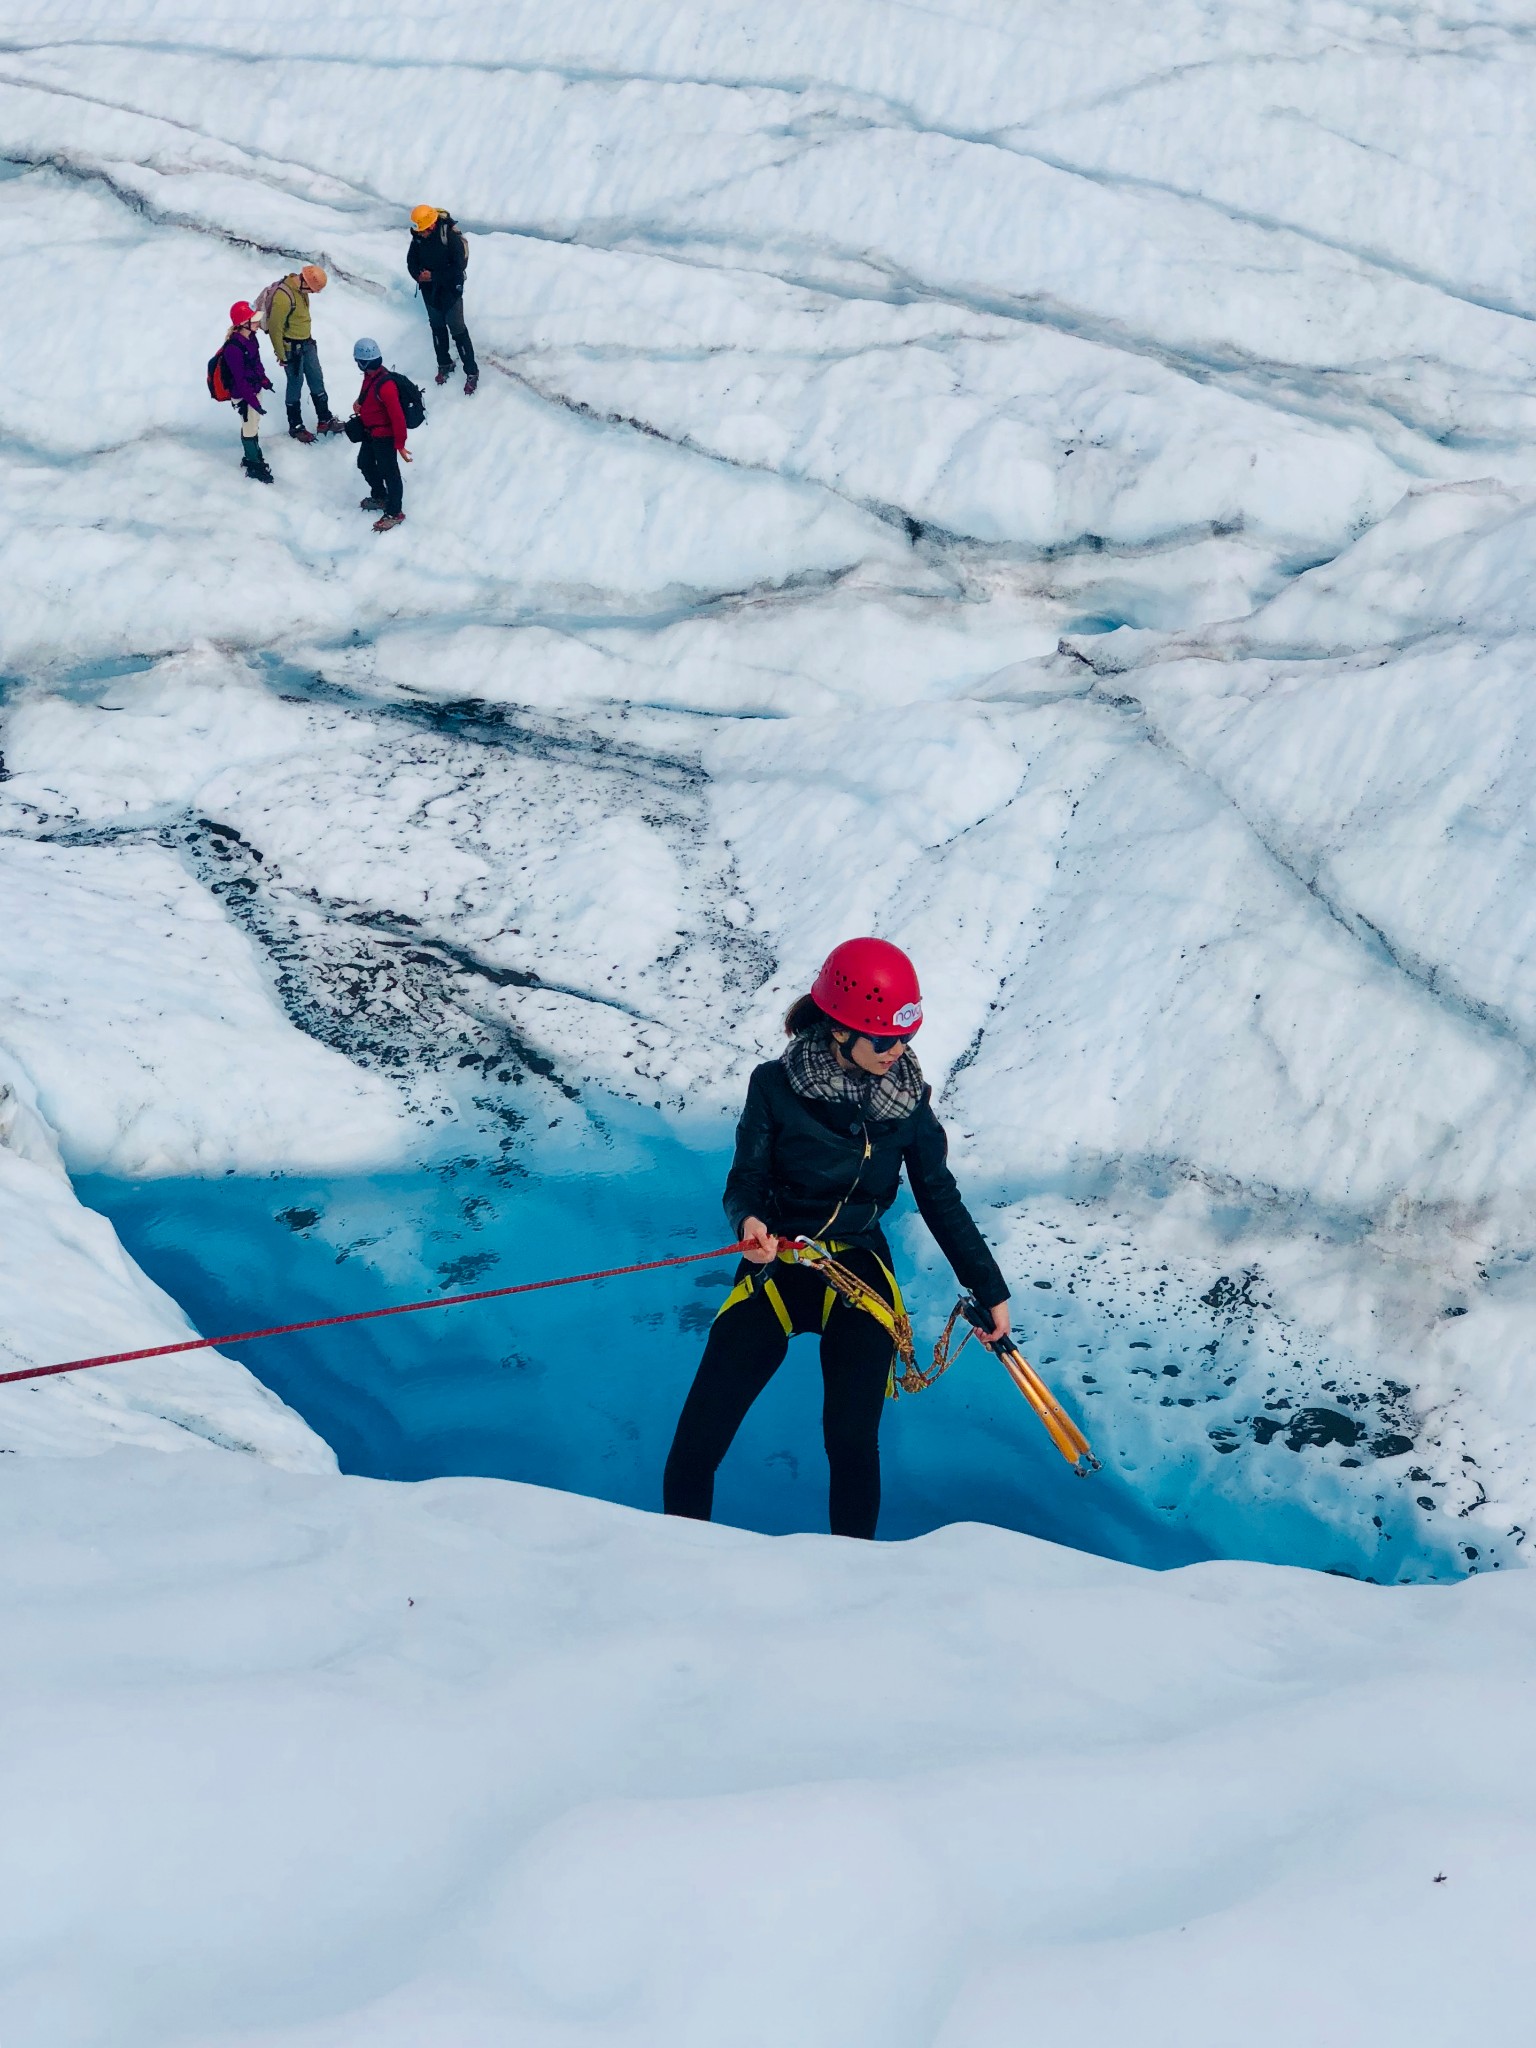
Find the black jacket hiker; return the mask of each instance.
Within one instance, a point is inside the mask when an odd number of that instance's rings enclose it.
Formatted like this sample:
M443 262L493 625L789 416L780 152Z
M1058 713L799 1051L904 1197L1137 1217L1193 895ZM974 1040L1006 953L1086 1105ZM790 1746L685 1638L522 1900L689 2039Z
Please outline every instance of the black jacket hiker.
M464 321L462 302L468 264L467 239L448 214L443 212L425 233L413 230L407 255L407 270L418 286L428 314L437 361L439 382L453 372L453 345L469 379L479 379L474 349Z
M891 1255L880 1221L895 1199L905 1166L920 1213L960 1280L988 1308L1007 1300L1008 1291L995 1260L966 1209L947 1161L947 1141L924 1083L916 1109L893 1121L872 1120L853 1107L797 1094L783 1060L761 1064L751 1077L725 1193L726 1217L737 1236L747 1215L761 1218L773 1235L804 1234L840 1248L836 1257L890 1302L896 1297ZM678 1425L663 1479L666 1512L709 1520L715 1473L752 1404L785 1358L789 1335L820 1332L824 1389L823 1432L830 1468L829 1521L832 1534L873 1537L880 1505L878 1430L893 1363L892 1337L874 1317L837 1296L829 1309L827 1284L814 1270L780 1260L764 1267L742 1260L732 1292L715 1321Z

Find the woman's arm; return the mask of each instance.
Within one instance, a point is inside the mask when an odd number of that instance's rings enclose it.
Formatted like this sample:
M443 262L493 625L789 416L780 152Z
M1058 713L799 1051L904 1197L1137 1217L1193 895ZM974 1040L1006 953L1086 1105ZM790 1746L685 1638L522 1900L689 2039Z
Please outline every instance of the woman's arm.
M405 455L407 432L403 410L397 388L392 377L386 377L379 382L378 393L397 453Z
M904 1159L918 1209L961 1284L986 1308L996 1311L1006 1303L1009 1291L993 1256L964 1203L947 1160L947 1136L927 1100L917 1114L914 1134L905 1148ZM1000 1325L994 1313L994 1334L1001 1334L1008 1328L1005 1310Z
M724 1209L731 1229L740 1239L747 1218L761 1219L770 1208L773 1143L773 1122L765 1091L758 1074L754 1071L737 1129L735 1154L724 1191Z
M268 316L267 330L277 360L280 365L285 363L288 349L287 330L289 320L295 309L294 295L286 285L281 285L274 291ZM278 311L277 304L279 291L286 303L287 311Z

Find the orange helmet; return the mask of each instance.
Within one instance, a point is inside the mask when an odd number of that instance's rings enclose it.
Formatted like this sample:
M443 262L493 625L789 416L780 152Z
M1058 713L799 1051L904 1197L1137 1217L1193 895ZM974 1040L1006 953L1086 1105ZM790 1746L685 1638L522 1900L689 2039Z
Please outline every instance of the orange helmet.
M439 217L440 209L423 203L413 209L410 216L413 227L418 233L425 233L435 225Z
M303 267L300 273L301 282L306 290L311 293L323 290L329 281L326 271L317 265L310 264Z

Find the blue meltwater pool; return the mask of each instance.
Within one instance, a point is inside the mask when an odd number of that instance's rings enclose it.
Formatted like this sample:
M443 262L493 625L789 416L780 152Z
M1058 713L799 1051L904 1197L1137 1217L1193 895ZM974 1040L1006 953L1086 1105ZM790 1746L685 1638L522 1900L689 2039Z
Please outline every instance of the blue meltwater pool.
M83 1200L111 1218L131 1255L209 1335L698 1251L729 1238L719 1204L728 1155L688 1150L658 1119L603 1106L570 1154L517 1155L495 1125L459 1129L456 1142L398 1170L364 1176L117 1181L93 1176L77 1183ZM679 1409L736 1262L716 1262L228 1347L329 1442L345 1471L397 1481L464 1473L529 1481L645 1508L659 1507L661 1471ZM882 1538L908 1537L960 1519L991 1522L1143 1565L1170 1567L1217 1555L1245 1555L1373 1574L1379 1538L1368 1517L1311 1516L1295 1502L1253 1502L1247 1526L1228 1503L1216 1514L1194 1467L1185 1499L1147 1498L1131 1469L1075 1478L999 1366L974 1347L928 1392L887 1403L882 1428ZM796 1339L785 1364L748 1419L718 1479L716 1518L769 1533L825 1529L826 1467L820 1440L821 1371L814 1339ZM923 1361L955 1297L945 1269L901 1260ZM1092 1435L1114 1397L1106 1374L1103 1399L1078 1412ZM893 1242L904 1241L903 1201L892 1219Z

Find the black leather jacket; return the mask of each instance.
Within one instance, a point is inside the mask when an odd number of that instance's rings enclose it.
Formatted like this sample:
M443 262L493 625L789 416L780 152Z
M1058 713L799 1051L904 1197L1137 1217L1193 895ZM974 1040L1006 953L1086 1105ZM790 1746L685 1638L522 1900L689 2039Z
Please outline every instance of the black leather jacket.
M931 1089L925 1086L920 1104L908 1117L894 1122L865 1121L856 1109L797 1096L782 1062L772 1060L754 1069L737 1131L735 1156L726 1184L723 1207L737 1236L747 1215L759 1216L774 1234L826 1235L838 1242L867 1246L890 1260L880 1220L896 1198L904 1164L919 1211L961 1283L989 1308L1009 1298L998 1266L965 1206L947 1162L947 1138L931 1106Z

